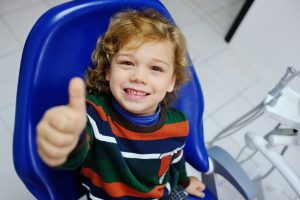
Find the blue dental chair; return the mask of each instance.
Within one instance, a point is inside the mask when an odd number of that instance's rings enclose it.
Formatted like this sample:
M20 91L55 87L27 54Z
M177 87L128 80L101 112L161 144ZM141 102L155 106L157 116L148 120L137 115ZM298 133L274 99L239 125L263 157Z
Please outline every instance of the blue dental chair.
M68 103L68 84L70 79L75 76L83 77L85 69L91 62L91 54L95 46L98 36L106 30L111 15L123 9L131 8L138 9L147 7L156 9L170 20L173 20L166 8L157 0L149 0L145 1L137 0L78 0L62 4L51 9L41 16L32 29L27 39L23 52L19 77L16 107L13 147L14 165L17 173L28 189L37 199L68 200L77 199L82 196L83 192L75 172L55 170L45 165L38 156L36 146L36 125L48 108ZM204 143L202 122L203 108L203 99L200 85L193 66L189 66L193 80L181 89L181 96L185 98L179 98L175 103L176 107L186 113L190 123L190 134L187 140L185 151L186 160L196 169L202 172L202 179L207 186L205 199L219 199L214 178L215 173L222 175L240 192L245 199L253 199L256 195L255 187L244 172L231 156L219 147L213 147L207 150ZM200 199L189 195L190 200Z

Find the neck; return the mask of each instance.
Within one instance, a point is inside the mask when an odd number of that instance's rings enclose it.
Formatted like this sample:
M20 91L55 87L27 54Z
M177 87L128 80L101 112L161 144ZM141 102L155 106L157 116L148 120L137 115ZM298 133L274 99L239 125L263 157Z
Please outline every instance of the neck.
M155 113L151 115L145 116L141 116L131 113L127 111L114 99L112 104L115 110L124 118L130 122L134 124L139 125L146 126L153 125L159 121L160 113L160 111L161 109L159 104L158 106Z

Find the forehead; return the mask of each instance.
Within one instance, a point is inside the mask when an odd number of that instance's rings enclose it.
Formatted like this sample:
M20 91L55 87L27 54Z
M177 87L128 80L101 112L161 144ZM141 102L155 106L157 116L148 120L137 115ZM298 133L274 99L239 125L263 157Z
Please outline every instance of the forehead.
M126 55L142 61L146 61L148 60L149 62L158 61L166 64L171 67L171 66L175 66L175 54L173 45L169 40L153 41L143 41L133 40L129 42L122 48L117 53L117 55Z
M174 59L174 45L171 41L166 39L162 40L144 40L132 39L126 43L119 49L118 53L123 52L133 52L139 50L150 50L152 54L153 53L159 55L159 53L163 53L164 56L169 55L171 56L171 59Z

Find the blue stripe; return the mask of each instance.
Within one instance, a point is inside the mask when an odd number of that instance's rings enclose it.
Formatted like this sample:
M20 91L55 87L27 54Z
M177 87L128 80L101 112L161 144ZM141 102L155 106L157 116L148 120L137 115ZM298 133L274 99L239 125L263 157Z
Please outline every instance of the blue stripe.
M116 138L120 151L127 152L137 153L142 154L160 153L164 153L169 152L181 147L185 142L186 137L180 137L163 139L146 141L142 140L132 140L124 138L117 137L113 134L108 122L103 121L100 117L96 110L90 105L88 105L87 108L87 112L91 118L93 118L96 123L97 126L99 131L102 135L108 136Z
M114 134L113 134L108 122L103 121L97 112L94 108L92 108L94 107L88 104L87 107L87 113L95 122L98 128L99 132L103 135L108 136L115 137Z
M183 146L185 141L186 137L178 137L176 138L162 139L154 141L150 141L146 140L147 141L135 140L131 140L123 138L116 138L118 144L121 151L126 152L136 152L140 154L162 153L164 153L172 151Z

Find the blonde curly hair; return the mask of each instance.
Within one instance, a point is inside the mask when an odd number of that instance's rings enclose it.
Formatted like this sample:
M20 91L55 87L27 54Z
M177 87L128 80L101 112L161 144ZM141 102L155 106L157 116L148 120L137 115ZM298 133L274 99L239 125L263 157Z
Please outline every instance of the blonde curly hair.
M143 10L127 10L118 13L111 18L108 29L105 34L99 37L97 43L96 47L92 54L92 61L94 66L88 68L85 79L86 79L86 88L87 94L102 95L109 95L111 94L109 86L109 82L105 78L110 68L110 63L112 59L116 54L116 53L133 39L141 40L140 44L151 41L161 41L168 40L173 44L174 50L174 74L176 78L174 89L172 93L167 93L162 102L163 105L169 105L171 101L175 99L179 87L190 79L187 68L186 49L186 42L184 36L176 25L171 23L154 9L145 9Z

